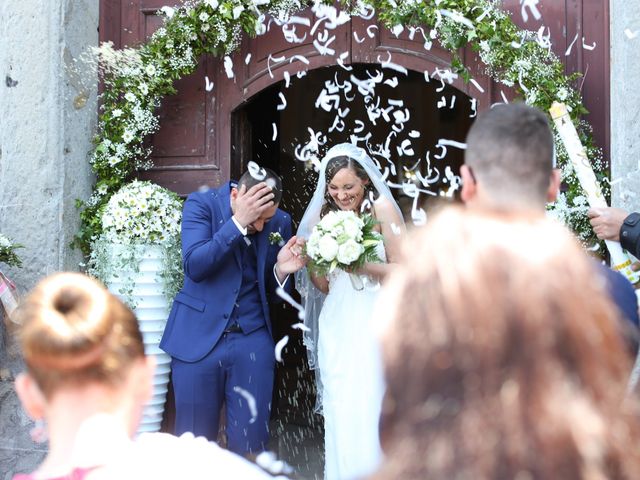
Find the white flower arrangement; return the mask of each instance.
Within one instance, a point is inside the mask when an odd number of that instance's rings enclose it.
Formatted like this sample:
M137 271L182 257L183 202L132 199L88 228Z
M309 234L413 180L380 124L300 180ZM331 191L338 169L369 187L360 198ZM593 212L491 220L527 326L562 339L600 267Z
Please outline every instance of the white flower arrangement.
M160 247L163 252L163 270L160 277L166 297L172 300L182 283L181 253L180 244L180 226L182 214L182 202L176 194L151 182L136 180L126 185L111 197L102 212L101 217L103 230L101 235L93 240L88 272L105 283L109 281L117 271L130 270L136 273L144 250L150 245ZM128 282L120 293L125 296L128 304L133 308L132 292L133 284Z
M380 262L380 259L375 251L376 245L382 241L382 236L373 229L375 222L369 214L361 218L351 211L331 211L324 216L313 229L311 234L305 246L305 253L309 256L310 260L308 267L312 273L322 275L333 272L337 267L346 270L359 267L366 262Z
M10 266L18 267L22 266L22 262L18 255L14 251L20 248L25 248L21 245L13 242L6 236L0 233L0 263L4 263Z

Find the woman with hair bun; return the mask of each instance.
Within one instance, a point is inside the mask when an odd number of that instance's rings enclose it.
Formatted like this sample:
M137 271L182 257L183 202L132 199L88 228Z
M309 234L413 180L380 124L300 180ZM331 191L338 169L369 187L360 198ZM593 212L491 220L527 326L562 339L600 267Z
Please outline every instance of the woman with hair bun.
M49 441L49 452L43 463L30 475L16 475L15 480L186 478L237 478L250 479L271 478L257 467L203 438L194 438L192 434L185 434L179 438L163 433L143 434L133 440L145 404L151 396L154 360L145 356L142 337L134 313L95 281L81 274L62 273L53 275L39 283L27 297L17 313L19 341L27 368L16 380L16 389L26 411L37 422L46 421Z

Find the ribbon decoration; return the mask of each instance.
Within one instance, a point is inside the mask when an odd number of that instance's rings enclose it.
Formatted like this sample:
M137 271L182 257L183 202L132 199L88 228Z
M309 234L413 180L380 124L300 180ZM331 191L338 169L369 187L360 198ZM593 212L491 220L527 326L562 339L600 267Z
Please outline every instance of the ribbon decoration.
M564 103L554 102L549 111L562 140L578 179L585 193L590 207L608 207L606 201L588 158L585 149L580 140L577 132ZM640 275L631 269L632 260L622 248L619 242L604 240L611 257L612 269L621 272L633 285L640 281Z

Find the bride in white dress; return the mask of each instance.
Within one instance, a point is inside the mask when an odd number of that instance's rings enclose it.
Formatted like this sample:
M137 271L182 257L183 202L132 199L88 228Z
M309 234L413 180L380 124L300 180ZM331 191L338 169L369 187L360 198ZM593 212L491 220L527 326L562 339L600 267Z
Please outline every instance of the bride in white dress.
M384 387L382 364L372 323L373 309L379 286L396 254L399 235L404 228L401 212L375 163L364 150L351 144L339 144L330 149L322 162L316 191L301 221L297 235L307 239L314 226L323 215L333 210L350 210L360 213L371 213L378 223L376 227L383 237L383 242L376 247L382 263L365 264L358 272L347 272L337 269L326 277L309 276L307 270L297 273L296 282L305 304L305 321L310 330L304 334L310 366L315 369L318 388L318 408L322 411L325 421L325 480L346 480L364 477L376 470L381 460L378 426Z

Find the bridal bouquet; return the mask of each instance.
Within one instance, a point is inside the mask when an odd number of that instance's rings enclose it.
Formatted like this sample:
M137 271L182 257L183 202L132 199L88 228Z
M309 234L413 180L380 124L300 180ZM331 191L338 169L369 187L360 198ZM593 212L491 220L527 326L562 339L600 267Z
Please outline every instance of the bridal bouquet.
M311 272L317 275L325 275L332 272L336 268L347 270L360 267L366 262L382 262L376 251L376 245L382 241L382 236L373 229L376 223L371 214L360 217L353 211L333 211L326 214L313 229L305 247L305 253L310 259L308 267Z

